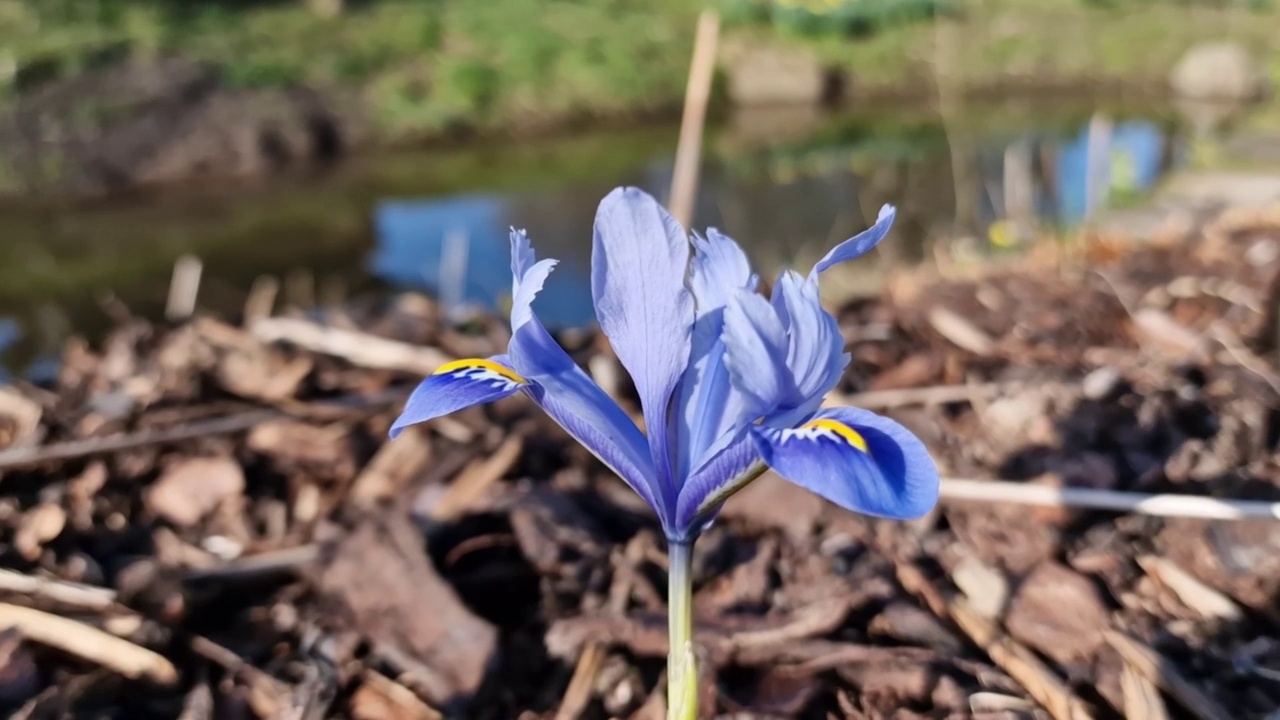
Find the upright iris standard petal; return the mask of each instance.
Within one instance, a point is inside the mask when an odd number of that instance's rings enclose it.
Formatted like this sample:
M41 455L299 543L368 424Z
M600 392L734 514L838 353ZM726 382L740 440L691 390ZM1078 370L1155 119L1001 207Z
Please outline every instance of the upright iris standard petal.
M724 308L735 290L754 290L759 280L751 271L746 255L732 239L712 229L705 238L694 236L694 256L690 266L689 285L694 297L696 313L692 334L690 360L677 389L675 424L675 475L685 478L718 437L728 430L741 412L740 396L733 392L723 360L725 347L721 338Z
M513 294L510 320L513 331L534 320L532 308L532 301L541 290L548 276L557 263L557 260L545 259L531 265L521 278Z
M752 292L738 291L726 307L722 337L726 348L725 361L733 388L743 395L746 420L752 420L770 412L777 406L780 398L788 397L794 393L794 381L786 363L788 349L785 329L776 312L764 298Z
M822 411L812 419L795 428L756 427L751 430L762 460L783 477L847 509L874 516L898 519L914 519L928 512L937 501L939 489L938 471L922 443L900 424L868 411L846 407Z
M854 259L864 254L876 246L888 233L896 216L896 211L891 205L884 205L880 210L875 224L870 228L835 247L813 267L809 277L814 280L819 274L835 264Z
M514 332L509 348L513 366L530 382L529 395L550 417L622 479L662 516L666 502L659 490L647 440L632 420L564 351L536 319Z
M512 227L509 234L511 251L511 267L513 279L512 297L518 292L520 281L528 270L537 262L536 255L526 231Z
M673 392L689 360L691 330L694 319L694 301L684 282L689 262L689 243L685 230L651 196L635 188L620 188L610 193L599 206L594 227L592 267L592 292L599 325L634 382L640 398L653 461L666 495L674 501L676 489L668 456L668 411Z
M694 255L690 265L689 285L695 299L697 316L701 318L728 304L731 296L736 289L754 290L759 279L752 273L747 255L734 240L710 227L705 238L695 234L693 239Z
M773 304L787 325L788 344L787 363L795 379L799 403L818 401L837 384L849 359L844 352L844 341L836 321L821 305L817 281L804 279L796 273L788 271L781 275L774 291ZM808 412L818 408L813 403Z
M474 358L455 361L443 365L418 385L409 398L404 410L391 427L390 436L394 439L407 427L475 405L495 401L509 396L528 385L528 381L509 366L507 356L501 355L486 359Z

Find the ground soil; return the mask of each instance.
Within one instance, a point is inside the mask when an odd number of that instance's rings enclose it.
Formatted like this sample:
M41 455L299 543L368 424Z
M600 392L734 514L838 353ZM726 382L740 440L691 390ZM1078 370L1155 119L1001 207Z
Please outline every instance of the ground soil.
M446 327L429 299L406 295L358 302L320 324L298 312L267 315L256 297L241 318L199 318L166 327L143 322L110 305L121 324L100 347L70 344L56 385L0 388L0 703L13 718L663 718L665 548L656 524L641 502L521 397L441 418L387 443L386 430L416 380L446 358L493 354L507 342L499 319ZM697 546L695 602L705 717L894 718L1264 718L1280 704L1280 648L1275 599L1280 577L1280 521L1181 518L946 497L934 513L911 524L876 521L839 510L768 474L733 499ZM838 317L855 359L833 400L886 412L918 432L948 477L1056 487L1278 501L1280 409L1276 351L1280 213L1236 210L1137 250L1101 237L978 273L939 267L894 278L883 296L846 305ZM560 339L632 411L634 394L600 338L579 332Z

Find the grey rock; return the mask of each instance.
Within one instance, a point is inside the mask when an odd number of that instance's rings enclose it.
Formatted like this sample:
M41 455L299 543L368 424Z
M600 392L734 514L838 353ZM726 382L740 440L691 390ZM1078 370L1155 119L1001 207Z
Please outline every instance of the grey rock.
M1171 72L1169 82L1176 93L1182 96L1202 99L1249 100L1258 98L1267 91L1267 79L1245 49L1234 43L1224 41L1198 44L1187 51Z
M762 44L727 46L722 58L726 69L729 96L732 103L739 106L754 105L817 104L826 99L831 73L810 53L802 49L783 48Z

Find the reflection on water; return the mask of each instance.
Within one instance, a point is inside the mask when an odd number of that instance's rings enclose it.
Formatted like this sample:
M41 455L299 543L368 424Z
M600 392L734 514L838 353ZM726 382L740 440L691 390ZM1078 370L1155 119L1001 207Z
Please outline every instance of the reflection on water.
M1114 123L1094 117L1071 132L1027 130L1020 138L979 138L970 159L978 182L965 186L954 181L964 173L948 172L947 142L878 143L875 135L794 148L768 144L733 157L713 156L706 165L694 226L716 226L738 239L768 275L864 229L884 201L899 204L909 236L895 247L899 259L919 259L930 234L920 230L953 223L956 230L979 233L996 247L1008 247L1029 239L1037 226L1073 226L1109 203L1135 198L1150 190L1178 155L1172 134L1159 123L1140 119ZM616 183L636 184L659 197L666 197L672 161L666 153L610 181L537 192L487 193L383 201L374 210L375 247L368 265L370 272L386 282L430 291L455 311L500 310L509 296L508 227L527 228L540 254L562 259L554 277L555 291L539 297L539 313L550 327L578 326L592 320L588 261L592 219L597 199Z
M235 313L256 276L307 277L311 285L356 291L381 285L420 288L441 296L452 310L503 308L509 294L508 227L527 228L540 255L562 260L537 308L551 327L578 326L590 320L589 256L593 213L601 196L616 185L633 184L665 198L677 129L659 127L562 140L361 158L323 176L267 180L250 187L189 189L104 203L64 205L8 204L0 207L0 314L17 322L0 326L0 348L10 347L5 364L18 369L58 349L69 331L94 334L107 323L99 301L110 293L141 314L159 317L173 261L184 252L198 255L206 265L199 304L218 312ZM983 105L979 113L944 122L929 109L896 109L827 118L799 109L767 119L742 115L711 131L695 227L715 226L742 242L766 278L783 265L811 263L832 244L864 228L884 202L900 207L894 240L879 251L883 262L912 262L925 256L930 243L971 236L998 248L1025 242L1039 227L1073 225L1101 206L1142 195L1185 154L1183 126L1162 112L1050 105Z

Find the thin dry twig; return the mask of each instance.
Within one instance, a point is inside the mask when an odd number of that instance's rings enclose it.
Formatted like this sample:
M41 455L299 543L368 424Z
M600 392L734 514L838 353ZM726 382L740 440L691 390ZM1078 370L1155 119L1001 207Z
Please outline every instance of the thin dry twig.
M351 703L353 717L357 720L382 720L386 718L396 718L400 720L440 720L444 716L426 703L407 687L373 670L366 670L363 675L364 681L353 697Z
M450 521L467 510L491 485L502 477L517 461L523 448L523 438L518 434L508 438L490 457L470 463L450 485L445 494L431 510L431 517L438 521Z
M417 473L430 462L432 451L430 443L418 432L406 432L384 444L377 452L353 483L347 499L357 506L368 507L392 497Z
M1130 666L1148 680L1164 689L1200 720L1227 720L1232 716L1182 676L1170 661L1151 648L1121 632L1109 630L1103 634L1106 640Z
M697 193L702 138L714 71L719 32L719 17L714 11L704 11L698 21L693 56L690 67L672 181L669 204L672 215L686 228L690 226Z
M341 358L358 367L401 371L421 375L428 375L440 366L454 359L438 349L413 345L354 330L330 327L299 319L280 317L267 317L255 320L248 328L255 337L266 342L285 342L310 351Z
M78 440L41 446L17 447L0 450L0 471L72 459L182 441L200 437L230 434L244 431L260 423L285 416L278 410L254 410L234 415L190 423L171 428L142 430L137 432Z
M915 565L901 562L898 566L898 579L905 589L924 600L926 605L939 617L949 619L977 645L983 649L995 664L1006 672L1057 720L1089 720L1093 716L1083 702L1072 694L1068 685L1029 650L1003 634L991 623L957 600L944 597Z
M28 575L5 569L0 569L0 591L18 593L89 611L101 611L109 608L116 602L116 592L110 589L55 579Z
M189 581L204 581L254 578L275 573L295 571L316 561L320 555L319 545L308 544L299 546L263 552L247 556L221 566L192 569L186 573L185 579Z
M109 634L90 625L34 609L0 602L0 628L16 627L25 638L63 651L133 679L143 678L162 685L173 685L178 679L177 669L169 660L155 652Z
M1126 720L1168 720L1168 712L1156 686L1139 672L1126 662L1123 667L1120 680L1124 704L1124 712Z
M1168 559L1150 555L1137 557L1137 562L1146 572L1171 591L1189 608L1205 617L1222 620L1235 621L1243 619L1243 613L1238 605L1226 595L1209 587Z
M1235 500L1176 494L1149 494L1080 487L1059 487L1002 481L946 478L941 481L940 497L945 501L963 501L996 502L1054 507L1079 507L1156 516L1236 520L1248 518L1280 518L1280 504L1261 501Z
M177 259L174 265L166 304L165 317L172 321L189 318L195 311L203 267L202 261L197 257L190 255L183 255Z
M556 720L573 720L581 716L591 699L594 682L606 656L605 648L599 643L589 642L583 648L559 708L555 716Z
M196 636L191 639L190 646L192 651L237 676L248 685L250 691L250 702L256 712L263 717L273 717L284 707L290 691L286 684L249 663L232 651L204 637Z

